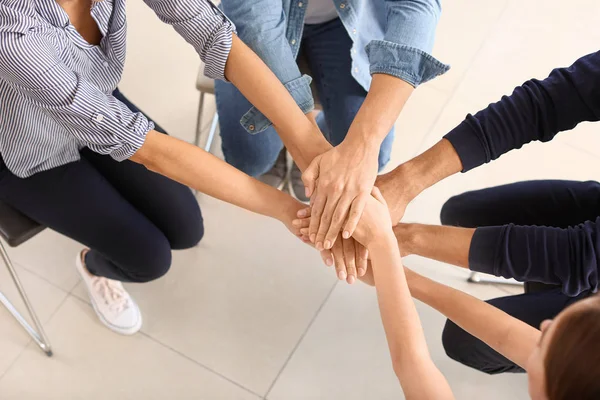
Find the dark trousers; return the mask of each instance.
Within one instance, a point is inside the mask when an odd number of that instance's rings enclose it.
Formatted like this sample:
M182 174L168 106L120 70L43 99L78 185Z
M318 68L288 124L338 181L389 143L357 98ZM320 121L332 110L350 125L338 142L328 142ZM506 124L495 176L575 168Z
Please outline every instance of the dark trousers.
M452 198L444 205L441 215L442 224L472 228L501 225L512 223L520 225L542 225L563 228L579 224L587 220L594 220L600 213L600 204L599 200L600 184L592 182L557 181L528 181L470 192ZM461 363L487 373L492 374L507 372L523 372L522 368L498 353L481 341L466 332L448 319L443 332L442 339L445 350L449 357ZM542 321L553 318L569 305L588 296L590 292L584 292L575 297L570 297L564 294L559 287L553 287L543 291L528 291L524 294L491 299L488 303L525 322L534 327L539 328Z
M29 217L50 228L89 247L91 251L87 253L86 264L92 274L126 282L145 282L161 277L170 269L172 249L186 249L194 246L202 239L204 231L202 216L197 202L189 188L148 170L143 166L130 161L116 162L109 156L99 155L83 148L80 161L71 163L22 179L15 176L3 165L0 174L0 198ZM140 111L117 91L114 95L134 111Z

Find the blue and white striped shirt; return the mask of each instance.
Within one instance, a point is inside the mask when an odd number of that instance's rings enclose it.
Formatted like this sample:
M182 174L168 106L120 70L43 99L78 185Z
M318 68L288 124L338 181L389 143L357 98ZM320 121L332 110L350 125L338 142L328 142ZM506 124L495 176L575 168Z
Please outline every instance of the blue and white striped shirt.
M118 161L128 159L142 146L146 135L155 125L142 114L132 112L112 95L121 78L126 55L126 0L106 0L93 3L91 13L104 37L99 46L91 45L75 30L66 13L54 0L0 0L0 153L8 169L16 175L23 178L80 159L79 150L85 146L100 154L108 154ZM162 21L171 25L188 42L192 44L206 65L205 74L216 79L224 79L224 69L231 46L233 25L209 0L144 0L155 12Z

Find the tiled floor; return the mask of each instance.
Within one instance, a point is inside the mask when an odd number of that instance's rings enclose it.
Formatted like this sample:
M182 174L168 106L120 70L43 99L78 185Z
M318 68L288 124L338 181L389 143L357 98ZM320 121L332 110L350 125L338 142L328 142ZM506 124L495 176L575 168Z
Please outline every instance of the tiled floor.
M10 253L55 348L55 356L48 360L28 339L4 309L0 307L0 399L269 399L273 400L304 399L397 399L404 398L391 369L373 289L362 285L337 284L332 273L322 266L316 253L298 243L276 223L200 195L207 226L207 237L197 249L176 253L172 271L162 280L145 285L128 285L143 310L145 323L141 334L129 338L112 334L98 323L78 280L73 263L79 245L49 230ZM555 0L498 0L491 2L461 0L445 2L434 55L454 67L447 75L421 87L412 97L397 125L397 135L392 164L398 164L434 143L466 115L486 105L529 77L544 77L552 67L568 64L579 56L597 49L600 38L597 21L600 5L596 0L572 0L567 7ZM130 2L130 34L128 63L121 90L172 134L190 140L193 136L197 98L194 83L198 64L195 54L169 27L162 25L142 2ZM468 189L530 178L597 179L598 139L592 132L593 125L585 124L547 145L535 144L463 176L455 176L424 193L408 210L406 219L437 224L440 206L447 197ZM458 399L527 399L525 375L485 376L447 359L439 341L444 318L420 303L419 309L433 357L450 382ZM406 264L441 281L484 299L516 292L513 287L467 284L465 271L417 257L409 257ZM0 289L13 299L17 297L6 272L0 267Z

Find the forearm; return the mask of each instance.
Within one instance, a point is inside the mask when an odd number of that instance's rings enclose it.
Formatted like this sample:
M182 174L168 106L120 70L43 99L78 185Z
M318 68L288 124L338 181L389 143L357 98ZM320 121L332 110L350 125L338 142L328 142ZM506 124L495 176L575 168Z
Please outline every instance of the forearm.
M539 340L540 334L538 330L492 306L467 294L421 276L407 269L406 275L411 294L417 299L437 310L466 331L478 338L503 355L522 367L527 369L527 360Z
M397 245L391 232L386 235L381 235L369 249L372 262L380 311L395 371L399 379L407 398L451 398L451 392L445 380L431 360L417 311L408 289Z
M515 279L521 281L530 281L561 285L564 293L571 296L575 296L585 291L595 292L599 286L599 262L600 246L597 242L600 218L593 221L588 221L576 226L565 228L560 228L541 226L520 226L511 224L502 226L478 228L473 235L469 258L469 266L472 270Z
M414 90L414 87L399 78L390 75L382 74L374 74L369 91L350 128L348 135L345 140L359 146L378 149L398 118L406 102Z
M286 194L256 180L236 169L225 162L197 147L175 138L150 130L143 145L130 160L142 164L151 170L215 198L235 205L256 213L278 219L282 221L291 220L301 205Z
M287 90L256 54L251 51L241 40L234 35L232 47L225 69L225 75L255 107L263 113L273 124L284 144L301 170L305 169L310 163L314 157L331 148L319 130L300 109Z
M455 227L417 224L399 224L393 228L400 248L403 255L414 254L464 268L469 268L469 256L471 244L475 229Z
M600 87L600 51L577 60L571 67L556 69L544 80L533 79L516 88L510 96L505 96L499 101L478 112L474 116L470 115L446 136L453 144L461 158L465 171L496 159L510 150L521 148L525 144L535 140L545 142L554 138L557 133L574 128L581 121L597 121L600 117L600 102L596 93Z
M442 139L428 150L399 166L392 171L377 178L376 185L381 191L389 206L393 222L398 223L404 211L404 207L422 192L436 183L462 170L462 165L457 153L449 141Z

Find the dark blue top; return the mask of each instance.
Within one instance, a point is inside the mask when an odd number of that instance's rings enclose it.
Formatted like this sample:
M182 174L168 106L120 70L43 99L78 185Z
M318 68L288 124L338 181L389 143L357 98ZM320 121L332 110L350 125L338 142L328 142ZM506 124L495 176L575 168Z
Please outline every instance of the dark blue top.
M557 68L544 80L533 79L516 88L513 93L474 115L468 115L464 121L444 137L452 143L462 162L464 172L495 159L507 152L535 140L544 142L552 140L557 133L574 128L579 122L600 120L600 51L583 57L567 68ZM509 226L477 229L469 255L470 269L516 279L561 284L565 294L576 295L586 290L597 291L599 286L600 218L568 229L563 229L539 226ZM509 251L496 251L501 242L506 243L508 238L511 243ZM489 243L493 236L496 243Z

